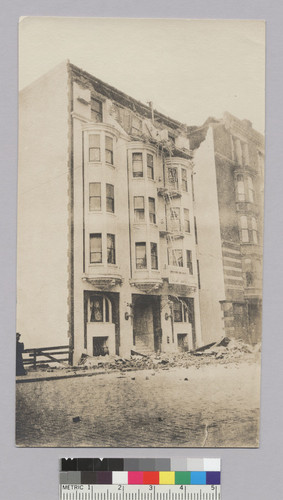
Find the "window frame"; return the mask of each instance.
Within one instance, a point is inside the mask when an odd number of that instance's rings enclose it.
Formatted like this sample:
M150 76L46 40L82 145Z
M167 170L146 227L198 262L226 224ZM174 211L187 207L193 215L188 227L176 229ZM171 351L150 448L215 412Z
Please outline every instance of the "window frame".
M250 241L249 231L248 226L248 217L245 215L241 215L240 218L241 237L242 244L243 243L249 243Z
M113 166L114 164L114 141L113 137L106 135L105 136L105 163L106 163ZM109 139L111 142L111 148L107 147L110 144L107 144L107 140L109 143ZM107 158L110 153L110 162Z
M250 203L255 203L255 191L254 186L253 179L249 174L247 177L248 199Z
M89 211L92 212L101 212L102 208L102 204L101 189L101 182L90 182L89 185ZM95 186L95 185L100 187L99 192L100 190L100 194L99 196L95 194L91 194L91 186ZM97 200L95 199L99 199L99 207L98 209L94 208L91 208L91 200Z
M106 183L106 212L109 213L115 213L115 196L114 185L112 184ZM109 196L109 188L112 188L112 196ZM111 206L111 210L108 209L109 205L109 202Z
M144 177L143 158L143 153L141 152L135 151L137 152L132 152L132 174L133 178L142 178ZM134 165L139 165L141 166L141 170L134 170ZM142 159L138 161L133 158L137 157L138 156Z
M192 275L193 275L193 265L192 254L192 250L188 250L187 248L186 253L186 266L189 270L189 274Z
M91 96L91 120L95 122L96 123L103 123L103 101L102 101L95 96ZM99 104L99 111L96 110L93 106L93 102L95 102ZM95 118L99 117L102 119L96 120L98 119L93 119L94 117L95 115Z
M155 198L151 197L148 197L148 201L149 219L150 223L155 224L156 224L156 207ZM154 209L152 212L152 208Z
M88 139L88 150L89 154L88 155L88 159L89 163L97 163L101 162L101 138L100 134L96 134L90 133ZM95 145L91 146L91 138L93 137L97 137L98 139L98 147ZM94 152L98 152L98 160L97 158L93 159L91 159L91 154L92 150ZM93 155L96 156L96 154Z
M251 216L252 239L254 244L258 244L258 228L257 219L253 216L252 218Z
M137 223L145 222L145 201L144 196L143 196L138 195L133 197L134 215L134 222ZM142 207L141 209L138 205L137 207L137 199L143 200L142 201ZM142 214L142 218L141 216Z
M103 260L102 241L102 233L90 233L89 237L90 247L90 253L89 257L90 261L90 264L102 264ZM100 245L97 247L100 248L100 251L92 251L92 240L93 242L96 238L99 242L100 240ZM92 259L92 254L96 254L100 255L100 260L94 261Z
M148 152L146 157L147 161L147 178L153 180L154 180L154 159L153 154L149 153ZM152 164L149 164L149 158L151 158ZM149 174L150 172L150 176Z
M135 260L136 270L142 270L147 269L147 251L146 246L147 248L146 242L135 242ZM137 250L143 248L144 248L144 256L142 257L138 257L138 254ZM138 260L143 260L144 264L142 265L138 265Z
M156 270L158 270L158 250L157 243L153 242L150 242L150 246L151 264L151 269ZM152 251L155 250L155 252Z
M243 174L237 174L236 180L237 186L237 201L241 202L245 202L246 201L245 184L245 179Z
M184 208L184 231L188 233L192 232L191 231L190 216L190 210L186 208ZM188 226L188 230L187 228Z
M184 267L184 262L183 249L177 248L173 248L169 250L169 265L171 265L175 267ZM176 252L179 252L179 256L177 259L176 256ZM180 262L181 262L181 264L177 263Z
M109 233L107 233L106 238L106 242L107 260L107 264L109 264L116 265L116 241L115 234ZM109 241L111 241L112 245L109 246Z
M186 168L181 167L181 183L182 191L187 192L188 192L188 173Z
M174 189L178 190L179 188L178 168L177 166L168 166L167 169L167 178L168 186L169 186ZM172 172L175 172L175 174L171 176Z

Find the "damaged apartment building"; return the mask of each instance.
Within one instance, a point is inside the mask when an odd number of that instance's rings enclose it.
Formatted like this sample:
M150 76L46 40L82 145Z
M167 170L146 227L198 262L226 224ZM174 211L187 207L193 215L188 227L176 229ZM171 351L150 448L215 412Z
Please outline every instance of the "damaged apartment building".
M74 363L78 362L82 354L93 356L109 354L127 356L133 352L143 354L191 350L225 335L249 338L252 321L258 322L261 297L261 230L262 218L259 186L262 181L263 156L263 139L249 124L227 114L222 121L210 120L201 128L186 126L154 110L151 104L145 105L66 61L23 90L20 97L18 264L18 329L34 338L32 347L62 344L63 338L69 338ZM246 141L251 142L250 157L254 163L243 161ZM254 161L261 162L256 168Z

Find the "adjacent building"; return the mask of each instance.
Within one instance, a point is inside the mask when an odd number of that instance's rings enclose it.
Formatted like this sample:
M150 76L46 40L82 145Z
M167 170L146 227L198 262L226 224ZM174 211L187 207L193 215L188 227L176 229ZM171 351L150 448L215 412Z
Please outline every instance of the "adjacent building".
M18 247L18 328L24 335L26 347L58 345L69 339L75 364L83 354L94 356L107 354L127 356L134 352L139 353L187 351L226 335L242 337L252 342L259 338L261 301L262 231L263 137L253 130L249 121L240 121L228 114L221 120L208 120L202 128L189 127L154 110L152 104L146 106L66 61L21 92L20 101Z
M248 342L256 344L261 338L262 282L263 237L263 197L264 175L264 137L253 129L251 121L241 120L226 112L221 120L208 119L202 127L189 127L190 144L195 154L196 173L194 177L195 199L195 212L197 216L198 240L197 252L200 268L200 302L202 334L207 339L213 339L216 331L224 327L225 336L243 339Z

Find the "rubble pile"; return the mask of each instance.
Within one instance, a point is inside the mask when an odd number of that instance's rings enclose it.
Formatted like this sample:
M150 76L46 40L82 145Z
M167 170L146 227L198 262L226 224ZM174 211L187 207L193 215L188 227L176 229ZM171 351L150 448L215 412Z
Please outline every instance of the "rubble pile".
M167 353L154 353L150 355L139 354L134 354L127 358L116 356L109 356L91 357L84 355L80 362L80 366L85 369L103 369L106 371L117 370L124 371L150 369L160 369L167 370L172 367L181 367L188 368L191 366L195 366L199 367L204 364L233 363L244 361L253 362L259 359L261 348L260 344L253 346L245 343L241 340L236 340L225 337L219 342L210 344L189 352Z

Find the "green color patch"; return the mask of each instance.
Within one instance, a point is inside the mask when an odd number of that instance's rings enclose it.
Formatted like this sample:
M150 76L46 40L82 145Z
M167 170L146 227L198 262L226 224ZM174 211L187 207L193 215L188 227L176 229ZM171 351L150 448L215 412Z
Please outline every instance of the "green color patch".
M178 485L189 485L191 482L191 475L190 471L176 471L175 474L175 484Z

